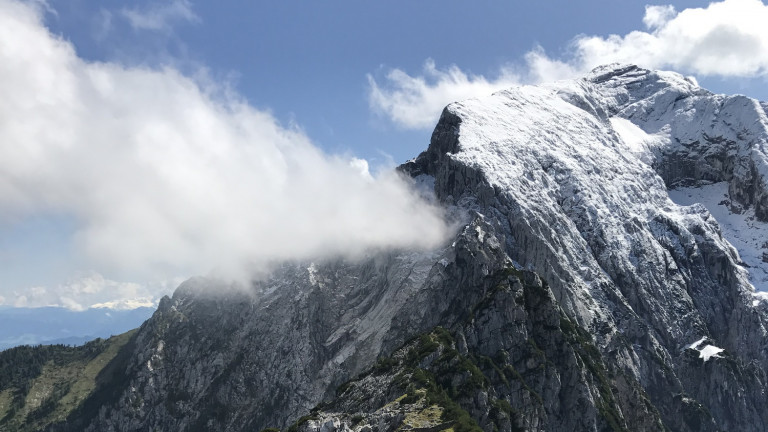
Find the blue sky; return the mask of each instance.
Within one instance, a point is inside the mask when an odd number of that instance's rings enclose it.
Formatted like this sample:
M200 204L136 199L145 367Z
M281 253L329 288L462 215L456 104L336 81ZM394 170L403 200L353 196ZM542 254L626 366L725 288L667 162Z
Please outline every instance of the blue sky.
M2 93L15 95L0 103L0 154L7 162L0 167L7 175L0 184L0 304L23 306L59 305L76 309L98 304L130 306L151 303L186 277L218 269L227 274L262 270L269 261L327 253L354 257L371 248L398 246L429 247L445 235L438 210L417 200L399 181L387 175L388 169L424 151L440 108L453 100L482 95L507 86L574 77L603 62L622 61L694 75L703 86L719 93L741 93L768 100L768 7L758 0L684 1L656 3L610 0L526 2L406 1L250 2L50 0L46 3L0 0L0 17L7 26L19 24L21 30L0 32L1 73L8 75Z
M623 34L643 28L644 1L611 1L485 2L481 5L460 1L402 1L363 3L356 1L308 2L184 2L190 13L166 17L163 29L134 29L123 13L127 3L79 1L50 1L57 14L45 17L52 31L72 41L81 57L92 60L158 66L170 64L192 75L204 67L217 80L228 82L255 107L272 110L280 121L300 125L317 145L333 153L348 152L375 162L387 154L399 163L418 154L428 142L430 129L405 130L373 114L368 105L368 73L380 79L393 67L414 74L420 73L425 61L432 58L439 69L455 64L466 72L495 78L503 67L522 63L525 53L539 46L555 58L567 55L569 42L578 34L596 35ZM751 83L724 83L716 79L706 84L727 91L740 91L760 94L762 79L753 90ZM161 9L163 2L131 1L129 9L148 14ZM707 6L706 1L675 1L676 9Z

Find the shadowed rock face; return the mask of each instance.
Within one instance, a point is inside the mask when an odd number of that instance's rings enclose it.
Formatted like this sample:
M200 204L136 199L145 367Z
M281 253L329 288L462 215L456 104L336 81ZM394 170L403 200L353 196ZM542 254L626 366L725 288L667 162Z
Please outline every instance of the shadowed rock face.
M245 293L205 278L189 280L138 330L130 350L120 357L114 378L102 380L110 394L54 430L259 430L268 426L287 427L323 400L333 409L320 412L302 427L361 430L375 423L352 421L352 396L336 395L337 386L356 376L353 395L366 391L380 395L354 408L368 419L385 418L383 406L406 385L393 382L402 373L411 338L442 326L453 338L417 366L440 376L440 353L452 349L479 368L485 384L454 399L485 430L625 430L768 430L765 389L768 364L765 304L755 303L736 251L721 237L718 224L702 206L679 207L668 199L667 186L728 180L733 201L766 219L765 176L766 116L764 106L748 98L712 95L679 75L620 66L599 68L586 78L544 86L514 88L489 97L452 104L445 109L427 151L400 169L419 180L434 180L435 197L463 218L459 232L438 251L390 251L353 263L330 261L283 266ZM378 382L365 373L380 356L392 356L397 360ZM482 361L485 357L497 360L496 368L512 367L521 377L510 380ZM441 388L447 393L462 381L447 372ZM399 428L398 416L388 415L380 429ZM493 401L517 413L491 415Z

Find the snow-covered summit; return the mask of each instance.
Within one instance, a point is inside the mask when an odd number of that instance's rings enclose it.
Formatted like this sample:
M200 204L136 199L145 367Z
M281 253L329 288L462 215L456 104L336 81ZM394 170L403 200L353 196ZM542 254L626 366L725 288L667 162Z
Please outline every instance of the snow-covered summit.
M727 181L735 203L745 207L754 206L757 217L764 221L768 220L768 198L766 194L766 178L768 172L768 122L766 103L741 95L717 95L698 87L694 81L672 72L654 72L634 67L614 68L612 73L594 74L584 79L596 87L599 93L609 105L612 117L629 120L649 135L666 136L667 140L652 147L656 150L653 165L670 187Z
M662 346L679 350L705 335L726 352L740 352L745 359L759 357L768 350L766 324L752 309L765 306L756 301L746 265L710 211L700 204L678 205L670 199L669 190L680 187L700 187L719 182L727 183L728 203L734 211L751 211L757 220L768 220L767 161L768 122L764 104L743 96L716 95L698 86L695 80L673 72L651 71L627 64L599 67L584 78L537 86L519 86L486 97L453 103L444 110L429 147L407 170L434 176L438 198L466 206L485 216L504 235L502 243L513 261L542 275L550 284L560 304L582 324L595 327L605 351L621 353L622 340L633 340L651 352ZM640 376L647 372L636 349L620 362Z
M727 204L733 213L749 212L759 221L768 221L768 150L768 119L763 104L748 97L717 95L699 87L695 80L673 72L645 70L633 65L614 64L597 68L584 78L537 86L522 86L499 92L491 96L454 103L447 107L442 122L453 125L458 139L437 139L445 148L432 148L422 156L421 164L443 159L440 153L448 153L453 163L479 171L490 186L512 197L521 210L537 212L559 209L550 215L557 229L566 232L601 231L616 241L625 237L624 220L636 220L644 223L661 217L684 224L697 223L711 231L712 237L734 262L742 261L722 239L718 224L702 207L680 208L669 200L668 189L704 186L720 182L727 185L727 197L717 200ZM455 180L443 179L444 195L456 199L466 192ZM584 273L583 252L578 252L572 266ZM768 263L752 259L750 267L767 266L763 272L768 273ZM589 235L582 235L574 244L593 241ZM731 221L722 219L723 226L733 226ZM726 230L732 243L740 243ZM456 177L452 171L441 171L450 176ZM762 254L744 250L750 256Z
M635 65L614 63L597 67L585 76L582 80L598 86L601 94L615 98L615 108L633 103L662 94L682 94L708 96L713 94L705 89L701 88L694 77L686 77L678 73L669 71L656 71L644 69Z

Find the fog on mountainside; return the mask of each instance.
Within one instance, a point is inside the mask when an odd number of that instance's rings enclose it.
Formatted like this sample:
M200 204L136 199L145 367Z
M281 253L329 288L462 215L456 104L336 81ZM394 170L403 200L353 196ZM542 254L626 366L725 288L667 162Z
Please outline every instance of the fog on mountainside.
M440 209L422 199L410 183L388 167L369 168L367 161L350 156L325 154L297 126L281 124L268 112L255 109L233 91L204 78L192 79L172 68L127 67L117 63L88 61L78 57L73 44L49 32L42 23L42 7L5 0L0 3L0 82L2 127L0 133L0 223L9 225L40 216L74 222L59 225L66 229L71 253L71 271L92 269L129 280L162 280L214 271L220 276L248 279L254 271L263 271L276 262L322 256L355 258L371 251L392 248L432 248L447 238L447 227Z

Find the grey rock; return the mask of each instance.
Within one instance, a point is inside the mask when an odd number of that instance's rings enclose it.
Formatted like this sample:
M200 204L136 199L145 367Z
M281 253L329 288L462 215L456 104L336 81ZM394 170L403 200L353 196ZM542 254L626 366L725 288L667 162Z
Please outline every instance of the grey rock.
M239 431L295 425L313 430L393 430L405 423L415 408L389 404L401 396L393 374L376 375L376 359L407 355L410 339L440 326L452 332L456 354L475 363L485 377L482 387L456 400L484 430L599 430L768 431L766 305L753 303L752 289L736 252L723 238L716 220L701 206L680 207L669 200L666 187L728 181L731 205L754 209L758 218L768 220L764 149L768 125L764 104L743 97L714 95L676 74L649 71L628 65L597 69L584 79L544 86L510 89L489 97L452 104L445 108L426 151L399 169L412 177L434 179L435 197L461 219L461 229L443 247L433 251L383 251L354 263L331 260L286 264L247 290L202 277L186 281L143 326L114 366L107 399L89 403L96 408L56 427L65 430L206 430ZM635 127L659 139L639 151L622 138L620 126ZM704 361L699 350L685 348L704 336L723 352ZM470 371L446 374L445 388L460 388L477 377ZM421 359L418 367L439 372L443 350ZM316 411L317 419L298 424L299 418L323 401L333 409ZM350 394L335 389L354 378ZM514 416L497 409L507 403ZM352 422L355 413L366 421Z

